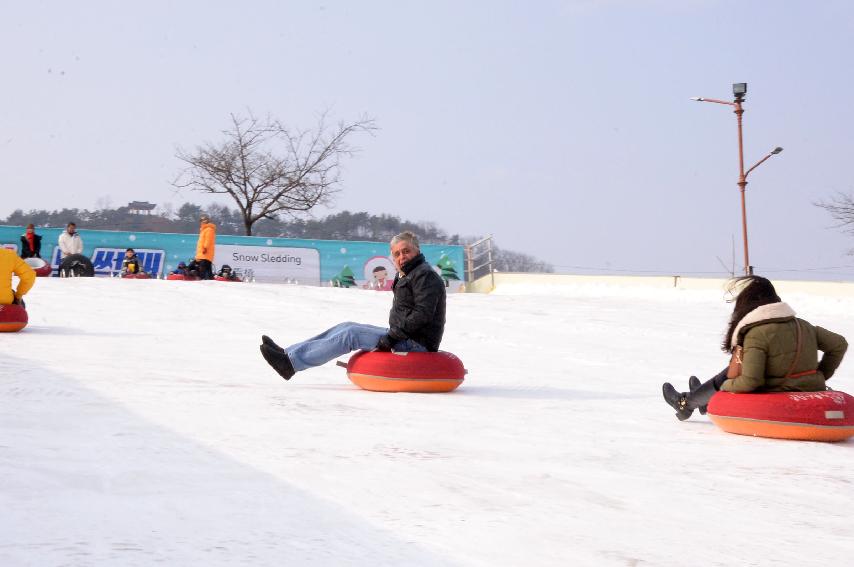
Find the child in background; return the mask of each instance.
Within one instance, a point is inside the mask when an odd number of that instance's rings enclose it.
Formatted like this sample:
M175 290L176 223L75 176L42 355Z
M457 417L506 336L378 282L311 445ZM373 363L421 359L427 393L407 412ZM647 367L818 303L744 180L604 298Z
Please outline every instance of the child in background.
M189 275L189 271L186 263L182 261L183 262L179 262L175 270L172 271L171 274L181 275L185 276L185 277Z
M122 264L121 271L121 276L124 277L130 275L135 275L141 273L141 267L138 256L137 256L133 248L128 248L126 251L125 257Z

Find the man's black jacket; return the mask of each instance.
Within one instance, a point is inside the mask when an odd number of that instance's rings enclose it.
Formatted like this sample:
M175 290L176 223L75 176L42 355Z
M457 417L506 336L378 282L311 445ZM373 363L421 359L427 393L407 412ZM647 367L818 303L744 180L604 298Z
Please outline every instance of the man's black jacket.
M431 267L426 261L423 254L419 254L403 266L404 275L397 274L393 286L394 299L389 318L390 336L397 341L411 339L433 352L438 350L442 337L445 323L446 297L444 281Z

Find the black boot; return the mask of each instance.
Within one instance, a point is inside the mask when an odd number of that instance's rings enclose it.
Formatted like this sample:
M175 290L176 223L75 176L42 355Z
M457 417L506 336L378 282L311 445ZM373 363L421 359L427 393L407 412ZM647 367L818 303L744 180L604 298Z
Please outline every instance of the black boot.
M279 351L280 352L285 352L284 349L274 342L270 337L266 335L262 335L262 343L267 346Z
M662 389L663 397L668 404L675 409L677 418L681 421L687 420L693 414L693 409L687 408L686 402L688 394L679 392L669 383L664 383Z
M691 376L689 379L689 391L693 391L698 389L702 384L700 380L695 376ZM707 406L702 406L698 408L701 415L705 415L707 411Z
M662 390L665 401L675 409L677 418L682 421L686 420L692 415L693 410L706 406L711 398L717 391L715 379L713 378L687 393L678 393L670 383L663 384Z
M291 363L287 354L276 350L266 345L261 345L260 348L262 355L269 365L274 368L279 375L286 380L289 380L296 372Z
M692 391L697 389L702 384L700 380L695 376L691 376L689 379L689 391Z

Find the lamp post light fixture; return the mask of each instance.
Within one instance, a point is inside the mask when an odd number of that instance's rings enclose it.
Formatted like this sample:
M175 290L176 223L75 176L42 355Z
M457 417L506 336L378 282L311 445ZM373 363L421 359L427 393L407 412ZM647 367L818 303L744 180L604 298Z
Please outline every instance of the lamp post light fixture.
M733 102L702 97L691 97L692 101L707 102L732 106L737 117L739 168L739 175L737 184L739 188L741 200L742 224L744 255L744 270L746 275L751 275L753 270L749 260L745 191L747 183L746 179L749 173L769 158L783 151L783 147L777 147L751 167L745 173L743 151L742 118L744 111L742 104L747 92L747 83L736 83L732 84L734 98Z

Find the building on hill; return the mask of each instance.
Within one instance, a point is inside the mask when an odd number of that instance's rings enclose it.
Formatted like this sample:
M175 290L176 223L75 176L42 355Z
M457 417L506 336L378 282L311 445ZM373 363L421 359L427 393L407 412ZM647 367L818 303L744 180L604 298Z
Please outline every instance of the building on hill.
M137 201L129 202L127 207L130 214L136 214L141 215L143 214L150 215L153 209L156 208L156 204L145 202Z

